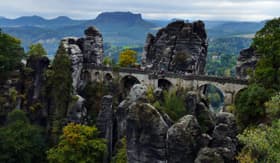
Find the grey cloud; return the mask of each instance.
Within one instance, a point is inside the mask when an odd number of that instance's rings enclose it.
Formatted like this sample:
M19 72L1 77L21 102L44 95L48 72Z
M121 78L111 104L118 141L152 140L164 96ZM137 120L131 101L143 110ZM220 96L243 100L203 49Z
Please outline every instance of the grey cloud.
M87 19L94 18L99 13L105 11L130 11L138 13L142 13L145 18L155 19L168 19L176 17L176 18L191 19L218 19L223 20L227 19L236 20L260 20L279 16L280 4L278 0L224 0L195 0L197 1L189 0L139 0L11 0L0 4L0 16L15 17L25 15L40 15L46 17L55 17L60 15L64 15L76 18L83 18Z

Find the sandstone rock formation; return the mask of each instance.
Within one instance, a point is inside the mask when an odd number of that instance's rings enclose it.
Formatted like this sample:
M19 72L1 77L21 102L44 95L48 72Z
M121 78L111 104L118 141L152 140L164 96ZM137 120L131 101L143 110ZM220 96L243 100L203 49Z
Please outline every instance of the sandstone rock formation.
M168 129L167 136L168 159L168 163L175 163L184 162L188 163L189 162L193 162L199 149L199 141L201 133L200 127L195 117L191 115L187 115L182 118L176 123L171 127Z
M256 52L254 48L253 47L249 47L251 48L245 49L241 51L237 61L236 70L236 77L242 79L248 79L248 70L254 70L256 66L259 56Z
M155 70L161 70L177 72L181 72L195 74L204 74L204 70L206 62L207 50L208 47L207 42L207 36L204 24L201 20L193 23L186 23L183 21L175 21L177 22L170 23L167 27L162 29L154 36L152 34L148 34L146 41L146 44L144 48L143 58L143 64L148 68Z
M67 51L72 62L73 74L72 72L73 81L73 85L75 89L76 90L89 80L89 75L84 69L87 64L96 65L101 65L102 63L104 50L103 52L103 39L101 34L97 29L93 27L89 27L89 28L85 30L85 37L81 38L69 37L62 39L61 43Z
M44 72L48 67L50 62L48 58L46 57L29 57L28 61L27 59L27 65L25 65L33 70L32 74L33 82L33 87L30 88L33 88L32 95L32 99L38 99L40 93L44 78Z
M183 117L178 121L170 124L165 115L149 104L141 101L135 102L128 106L128 111L126 119L126 136L128 145L127 149L128 161L129 163L140 162L160 162L177 163L210 162L214 161L221 162L234 162L237 151L238 142L236 137L237 133L237 129L235 119L233 115L229 113L219 113L216 115L211 112L207 106L197 94L190 92L186 101L186 105L193 108L192 115L187 115Z
M107 152L104 156L103 162L105 163L109 163L111 158L112 158L113 142L113 132L114 120L113 101L113 97L110 95L106 95L108 96L104 96L102 100L102 106L101 110L98 115L96 125L99 131L100 131L100 135L101 137L106 139L107 141Z
M87 108L85 106L85 99L82 97L78 95L76 95L77 99L77 101L68 109L67 118L69 122L79 123L82 124L86 124L87 122L86 118L87 114Z
M145 98L147 91L147 87L141 84L135 84L131 89L127 98L120 103L116 112L116 118L117 124L118 130L117 128L118 134L118 139L120 139L125 136L126 130L127 118L129 106L138 101L145 100Z
M127 127L126 131L127 143L127 154L129 163L152 163L150 162L158 163L165 162L166 158L166 151L167 151L165 142L166 138L166 134L168 129L168 125L164 120L161 115L152 105L145 103L139 104L134 104L130 106L129 111L127 118Z

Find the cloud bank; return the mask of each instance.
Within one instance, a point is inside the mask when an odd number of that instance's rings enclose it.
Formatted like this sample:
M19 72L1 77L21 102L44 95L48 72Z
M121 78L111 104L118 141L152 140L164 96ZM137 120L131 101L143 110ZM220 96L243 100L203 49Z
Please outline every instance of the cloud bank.
M278 17L280 16L280 0L203 0L152 0L154 1L148 0L11 0L0 3L0 16L13 18L25 15L39 15L47 18L51 18L63 15L78 19L91 19L96 17L100 13L106 11L108 12L113 11L129 11L142 14L144 18L151 19L169 19L173 18L188 19L217 20L233 20L256 21Z

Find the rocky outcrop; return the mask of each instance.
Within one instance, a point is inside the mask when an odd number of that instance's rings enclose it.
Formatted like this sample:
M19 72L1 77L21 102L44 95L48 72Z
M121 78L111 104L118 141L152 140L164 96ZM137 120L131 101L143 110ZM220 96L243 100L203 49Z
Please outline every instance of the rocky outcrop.
M100 137L105 138L107 141L107 151L105 156L104 154L104 157L103 162L106 163L110 162L111 157L112 159L113 141L113 132L114 120L113 101L113 97L110 95L106 95L108 96L104 96L102 100L102 106L101 110L98 115L96 125L100 133Z
M167 136L168 159L168 163L178 163L182 162L189 163L193 162L199 149L199 141L198 141L201 134L200 126L199 125L195 117L191 115L187 115L182 118L176 123L171 127L168 129Z
M85 85L85 84L89 79L90 81L90 76L88 72L86 71L85 70L87 64L96 65L101 65L102 63L104 50L103 52L103 39L101 34L97 29L93 27L89 27L89 28L85 30L85 37L81 38L69 37L62 39L61 43L64 47L68 53L69 56L72 62L72 67L73 71L72 73L73 81L73 85L75 89L76 90Z
M77 100L72 105L68 110L67 116L68 122L80 123L81 124L86 124L87 122L86 115L87 117L87 108L85 106L85 99L82 97L78 95L76 95Z
M259 56L256 52L256 51L253 47L249 47L251 48L245 49L241 51L237 61L236 70L236 77L242 79L247 79L249 78L248 74L248 70L254 70L256 66Z
M128 115L127 120L127 147L128 163L161 163L165 162L166 158L166 144L165 144L167 129L168 131L168 126L157 110L151 105L146 103L140 104L134 104L130 106Z
M183 21L177 21L172 23L171 23L166 27L162 29L154 36L152 34L148 34L144 51L142 59L143 64L148 68L155 70L160 70L178 72L188 73L195 74L204 74L204 70L206 62L207 50L208 47L207 42L207 37L204 24L201 20L193 23L186 23Z
M47 68L48 68L50 61L46 56L40 57L32 56L27 60L27 65L25 66L32 69L32 75L31 73L33 80L33 86L31 87L33 90L31 94L32 94L32 99L38 99L43 83L44 79L44 73Z
M197 158L195 159L195 163L224 163L223 157L220 154L216 149L211 149L213 148L204 147L206 148L202 148L199 152Z
M131 89L127 98L120 103L116 112L117 130L118 134L117 138L120 139L125 136L126 131L127 119L128 112L129 106L138 101L138 102L145 101L147 91L147 87L143 85L139 84L135 84Z
M234 116L230 113L218 113L216 117L216 125L213 131L212 135L213 139L210 146L215 149L217 149L226 162L234 162L235 157L237 153L237 149L238 141L236 137L238 132L237 131L237 127L236 122Z

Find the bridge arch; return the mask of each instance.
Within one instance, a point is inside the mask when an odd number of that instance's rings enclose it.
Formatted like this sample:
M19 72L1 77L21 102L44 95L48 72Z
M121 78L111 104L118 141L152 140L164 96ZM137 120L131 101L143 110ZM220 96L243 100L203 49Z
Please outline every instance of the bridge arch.
M87 81L91 81L91 75L89 71L85 70L86 71L82 71L81 76L80 75L81 80Z
M101 72L97 71L96 71L94 72L93 73L93 80L96 81L101 81Z
M173 85L172 84L169 80L165 79L161 78L163 79L158 79L158 83L156 84L158 84L158 88L160 88L164 90L169 90Z
M113 75L110 73L106 73L104 76L104 80L105 82L109 82L113 80Z
M240 89L237 91L236 92L234 95L233 103L235 104L236 100L236 99L241 93L247 89L247 87Z
M123 90L125 94L129 94L128 93L132 87L132 86L136 84L140 84L140 82L135 76L131 75L127 75L123 77L122 77L120 82L121 84L121 90Z
M200 94L205 96L209 102L210 108L213 112L220 112L225 104L226 95L222 89L215 85L210 83L206 83L199 86L198 90Z

